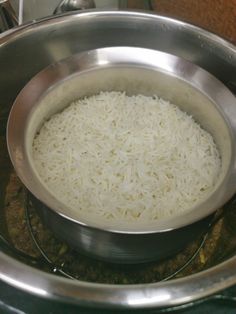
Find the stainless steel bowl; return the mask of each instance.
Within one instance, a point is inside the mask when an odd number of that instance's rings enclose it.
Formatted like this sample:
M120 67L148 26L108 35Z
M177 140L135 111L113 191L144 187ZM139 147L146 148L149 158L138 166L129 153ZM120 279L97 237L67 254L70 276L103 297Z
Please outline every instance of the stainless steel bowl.
M20 178L25 185L45 206L41 207L40 211L49 227L73 246L79 250L98 258L114 262L129 263L143 262L166 257L181 249L207 226L209 216L230 199L236 190L235 152L236 134L236 102L235 98L225 86L211 75L197 66L181 58L153 50L133 47L114 47L93 50L76 55L51 66L39 73L26 85L17 98L10 113L7 131L8 148L14 166ZM53 114L60 111L74 100L83 97L93 95L100 91L125 91L129 94L157 95L174 103L194 117L206 130L212 134L220 150L222 161L222 168L216 186L207 199L180 215L143 225L138 230L128 223L121 226L111 224L108 228L102 227L96 220L92 221L85 218L78 218L75 211L71 210L52 195L39 178L35 169L31 154L33 140L42 123Z

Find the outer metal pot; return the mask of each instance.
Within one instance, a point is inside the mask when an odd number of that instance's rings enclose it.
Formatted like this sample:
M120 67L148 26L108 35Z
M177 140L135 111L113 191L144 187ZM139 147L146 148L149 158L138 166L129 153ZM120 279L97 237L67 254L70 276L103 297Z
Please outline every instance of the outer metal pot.
M131 47L114 47L94 50L82 53L50 66L38 74L26 85L17 98L11 110L8 122L7 135L8 148L14 166L20 178L29 190L41 201L48 206L39 207L39 212L43 211L44 219L48 226L71 245L86 253L99 258L114 262L125 263L135 263L165 258L181 249L207 226L209 222L209 216L227 202L235 192L236 181L235 162L236 125L234 119L236 115L236 99L226 87L207 72L193 64L175 56L154 50ZM180 215L144 224L138 229L132 224L123 222L118 225L111 222L105 226L98 222L99 218L83 216L72 210L51 194L39 179L31 155L33 139L43 123L47 119L54 113L59 112L69 104L79 98L99 93L101 91L125 91L129 95L140 93L151 96L156 95L174 103L194 117L199 123L213 135L221 154L222 168L218 181L214 189L207 199Z
M236 53L235 47L218 37L200 29L181 22L151 14L128 12L86 12L88 13L73 14L40 21L35 24L23 26L11 31L0 37L0 84L1 106L4 106L6 115L1 119L1 125L5 125L8 113L12 103L18 92L33 75L49 64L78 52L106 46L137 46L161 50L180 56L206 69L223 82L233 91L235 87ZM60 278L31 268L0 252L0 278L9 284L42 297L58 299L68 302L86 306L126 308L157 308L182 304L207 296L236 283L236 256L206 271L180 279L160 283L137 285L125 285L119 286L88 283Z

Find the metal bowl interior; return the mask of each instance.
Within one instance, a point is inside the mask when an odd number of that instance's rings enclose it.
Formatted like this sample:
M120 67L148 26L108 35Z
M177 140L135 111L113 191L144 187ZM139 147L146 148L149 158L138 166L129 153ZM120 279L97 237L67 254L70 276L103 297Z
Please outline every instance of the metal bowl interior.
M236 106L235 98L226 87L206 71L191 63L172 55L148 49L129 47L115 47L94 50L73 56L56 64L50 66L38 74L29 82L16 99L9 117L7 136L9 152L14 166L21 179L28 189L40 200L55 212L68 219L80 224L115 232L148 233L177 229L195 222L208 216L224 204L235 193L235 174L234 170L235 150L235 126L232 117L236 115ZM99 93L101 91L114 91L125 91L128 95L141 94L152 96L157 95L177 105L183 110L194 117L200 125L212 134L220 151L222 160L222 168L217 184L209 197L179 216L143 224L137 228L135 224L125 223L121 226L110 222L108 226L104 226L97 218L78 216L77 212L70 209L53 196L39 177L35 169L31 154L33 140L42 123L55 113L59 112L74 100Z

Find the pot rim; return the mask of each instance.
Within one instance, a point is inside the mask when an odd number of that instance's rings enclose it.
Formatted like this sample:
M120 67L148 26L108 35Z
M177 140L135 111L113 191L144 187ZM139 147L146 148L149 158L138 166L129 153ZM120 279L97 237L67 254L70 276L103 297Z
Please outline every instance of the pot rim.
M175 26L182 27L188 26L189 30L197 34L201 33L201 35L225 46L234 52L236 51L236 46L232 43L221 37L215 33L209 31L204 28L198 26L184 21L164 15L160 15L151 11L149 12L141 10L133 9L87 9L83 11L72 12L68 12L46 17L35 19L14 27L0 34L0 45L1 45L16 37L20 36L22 34L27 30L33 29L46 26L53 21L60 20L69 22L69 20L74 19L81 18L82 15L85 19L86 16L97 17L104 15L110 16L114 14L128 16L132 16L152 19L156 19L160 20L164 22L171 22L175 24Z
M183 278L171 280L163 282L143 284L124 284L116 285L86 282L59 277L28 266L8 256L0 251L0 280L14 287L39 297L56 300L62 302L80 305L81 306L101 308L121 308L125 309L130 308L134 309L145 308L156 308L171 307L181 305L207 297L233 285L236 283L236 257L233 257L228 260L209 269ZM37 286L34 285L37 281Z

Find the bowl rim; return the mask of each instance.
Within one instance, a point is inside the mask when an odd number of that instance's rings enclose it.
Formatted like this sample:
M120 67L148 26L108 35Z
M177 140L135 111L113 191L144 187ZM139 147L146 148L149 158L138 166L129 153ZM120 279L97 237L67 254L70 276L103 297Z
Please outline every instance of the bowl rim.
M236 133L236 126L232 117L236 115L236 99L232 93L217 79L205 70L194 64L182 58L163 52L151 49L135 47L106 47L83 52L72 56L50 65L41 71L32 78L19 93L11 109L8 120L7 127L7 145L11 160L19 177L24 184L42 203L65 219L82 226L101 230L106 232L130 234L147 234L159 232L164 232L184 227L205 218L214 212L227 202L234 195L236 188L236 170L235 151ZM198 89L216 104L216 108L223 118L228 128L231 145L231 160L226 173L222 180L216 184L216 186L206 199L195 205L190 210L175 216L153 222L144 223L139 229L135 224L123 223L118 228L116 223L109 222L109 227L103 227L100 223L83 217L80 220L67 206L57 199L46 187L35 170L29 152L26 147L27 128L33 112L40 102L48 93L66 80L78 75L101 69L107 69L115 66L126 65L137 67L137 65L151 70L153 66L161 72L165 72L175 77L180 78L188 84L194 82ZM184 66L191 70L189 71L183 71ZM219 105L224 102L224 111ZM208 84L201 84L201 78L203 82L208 82ZM194 73L194 77L190 76Z

